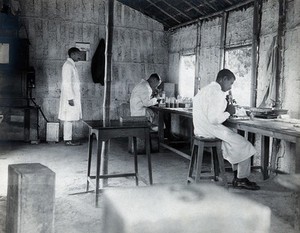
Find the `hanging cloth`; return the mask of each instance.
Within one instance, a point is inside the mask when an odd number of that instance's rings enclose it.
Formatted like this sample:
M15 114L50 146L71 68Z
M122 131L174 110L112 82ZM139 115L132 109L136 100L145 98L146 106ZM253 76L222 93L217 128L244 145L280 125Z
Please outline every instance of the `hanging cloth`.
M103 39L101 39L97 48L92 58L91 68L92 78L94 83L100 83L103 87L104 85L105 65L105 40Z
M268 78L268 85L266 90L262 101L258 106L262 108L268 108L273 106L276 101L276 71L278 63L278 51L277 40L277 36L274 36L271 44L269 48L267 53L266 70L264 71L264 75L267 80Z

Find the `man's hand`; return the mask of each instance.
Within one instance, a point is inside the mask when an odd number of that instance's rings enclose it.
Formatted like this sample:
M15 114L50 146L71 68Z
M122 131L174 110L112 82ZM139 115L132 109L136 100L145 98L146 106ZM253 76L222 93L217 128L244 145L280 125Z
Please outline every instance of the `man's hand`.
M228 111L226 112L230 113L231 116L235 114L236 112L235 107L233 105L229 104L228 106L227 104L227 107L225 111Z
M70 106L74 106L74 100L72 99L70 100L68 100L68 102Z

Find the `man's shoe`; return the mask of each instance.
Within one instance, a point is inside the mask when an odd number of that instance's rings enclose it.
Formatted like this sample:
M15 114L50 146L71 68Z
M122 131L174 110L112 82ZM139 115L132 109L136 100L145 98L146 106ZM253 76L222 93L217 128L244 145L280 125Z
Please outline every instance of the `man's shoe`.
M258 190L261 188L254 182L249 181L247 178L238 179L240 178L234 178L232 182L233 187L235 188L251 190Z
M83 145L79 142L67 141L65 141L65 142L65 146L78 146Z

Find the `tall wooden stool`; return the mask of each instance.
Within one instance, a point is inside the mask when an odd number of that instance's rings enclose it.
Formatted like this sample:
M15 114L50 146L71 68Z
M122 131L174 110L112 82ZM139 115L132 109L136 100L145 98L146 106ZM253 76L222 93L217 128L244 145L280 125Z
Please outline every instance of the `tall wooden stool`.
M211 155L211 163L213 176L216 181L218 180L217 177L221 177L222 181L226 188L228 187L227 182L227 180L225 174L225 169L224 160L222 155L221 146L222 141L220 139L214 138L207 138L195 136L193 138L193 142L191 154L191 158L189 166L187 181L188 183L193 182L199 183L200 179L202 167L203 157L204 148L208 149ZM197 145L197 153L195 153L195 148ZM195 175L193 176L194 171Z

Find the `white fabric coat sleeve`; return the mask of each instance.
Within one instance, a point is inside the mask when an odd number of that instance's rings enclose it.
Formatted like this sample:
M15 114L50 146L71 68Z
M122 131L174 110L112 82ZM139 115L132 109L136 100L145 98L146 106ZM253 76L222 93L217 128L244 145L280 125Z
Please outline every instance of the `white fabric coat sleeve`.
M64 90L65 96L67 100L71 100L75 98L75 94L73 88L72 79L73 71L73 67L67 65L63 67L62 73L63 81L62 88L64 88Z
M208 120L213 124L220 124L224 122L225 120L229 118L230 114L227 112L225 112L225 111L227 104L226 99L225 99L223 94L219 91L213 90L215 91L210 92L208 97L207 100L211 103L209 104L208 105Z
M149 90L145 90L145 94L143 94L140 96L142 104L143 104L143 106L147 107L152 106L156 104L157 104L157 98L153 97L155 98L150 98L150 97L152 93L152 91L150 94Z

